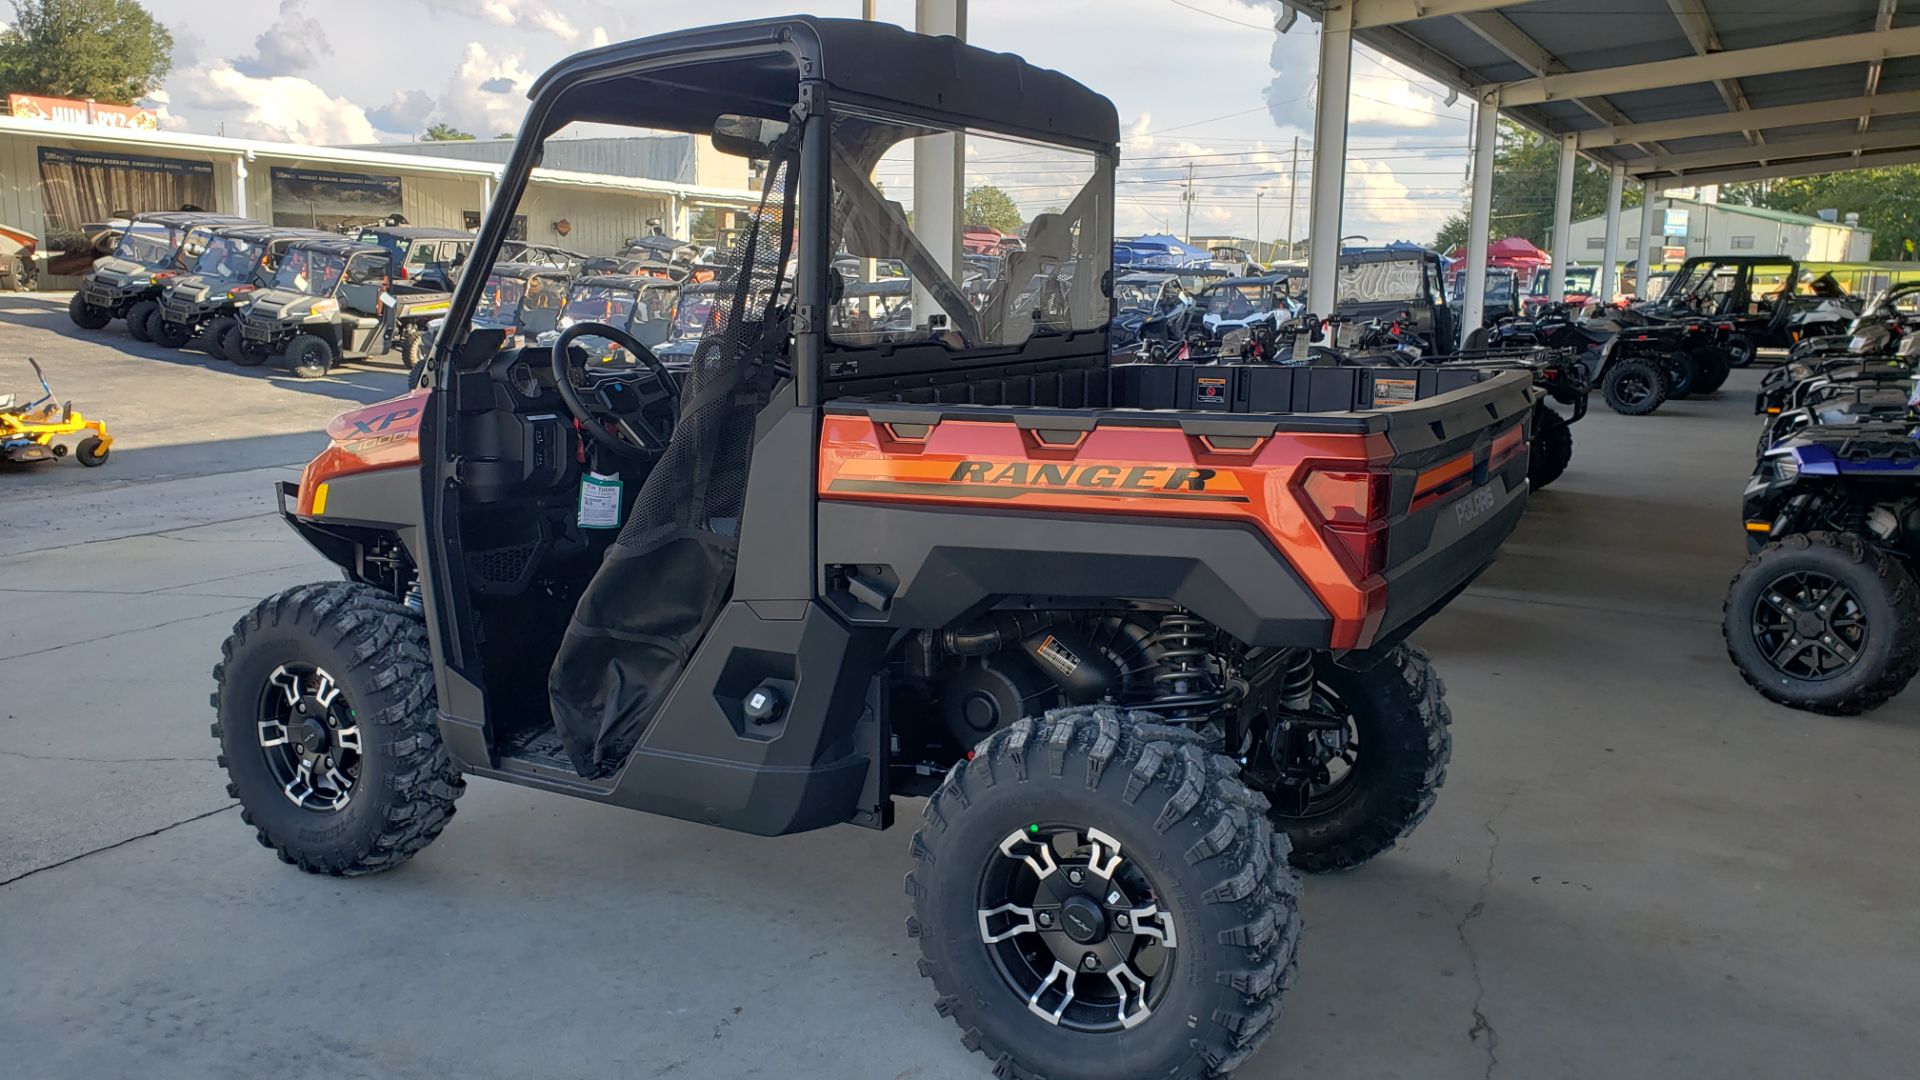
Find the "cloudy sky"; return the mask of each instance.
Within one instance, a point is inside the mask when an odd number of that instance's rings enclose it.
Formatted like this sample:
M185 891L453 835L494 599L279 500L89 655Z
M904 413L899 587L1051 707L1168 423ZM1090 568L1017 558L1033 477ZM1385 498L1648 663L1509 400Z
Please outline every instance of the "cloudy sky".
M513 131L524 109L526 88L538 74L571 51L702 23L790 14L793 0L727 0L703 5L674 0L293 0L212 8L202 0L145 0L176 38L175 67L160 96L169 124L198 131L309 143L356 143L410 139L436 121L484 135ZM1284 36L1271 30L1279 5L1256 0L971 0L971 41L1064 71L1116 101L1125 134L1118 203L1121 233L1183 229L1188 166L1194 174L1193 233L1253 235L1256 220L1268 241L1286 236L1290 152L1297 135L1303 145L1295 232L1304 236L1317 27L1303 18ZM1378 240L1426 240L1461 202L1468 120L1466 101L1446 106L1444 91L1363 50L1356 59L1344 231ZM880 0L881 17L910 23L913 0ZM858 16L860 0L838 0L815 14Z

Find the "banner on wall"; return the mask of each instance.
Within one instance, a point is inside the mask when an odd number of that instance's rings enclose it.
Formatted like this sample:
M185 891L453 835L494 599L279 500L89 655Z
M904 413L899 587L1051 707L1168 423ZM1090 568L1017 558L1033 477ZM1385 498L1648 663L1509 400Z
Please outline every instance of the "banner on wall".
M379 223L392 215L402 213L402 182L401 177L297 168L274 167L270 171L273 224L340 231Z
M86 254L90 249L84 226L125 214L179 210L190 205L210 209L214 203L213 165L205 161L40 146L37 155L40 178L39 189L49 233L47 250Z

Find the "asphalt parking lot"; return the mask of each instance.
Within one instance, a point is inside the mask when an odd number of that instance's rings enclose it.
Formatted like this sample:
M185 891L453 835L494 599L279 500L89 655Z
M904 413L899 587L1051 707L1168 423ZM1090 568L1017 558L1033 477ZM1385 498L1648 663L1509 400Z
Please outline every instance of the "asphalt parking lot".
M401 374L387 366L308 383L70 326L61 296L0 296L0 381L26 378L22 355L38 356L61 394L113 423L114 459L97 471L68 462L0 473L0 1073L23 1077L808 1077L879 1080L987 1076L932 1005L903 931L906 828L882 834L851 828L762 840L475 780L445 836L398 872L352 882L311 878L259 849L225 794L207 733L209 672L228 626L261 596L332 572L272 516L271 481L296 474L334 411L399 391ZM1715 396L1630 420L1599 408L1577 427L1574 465L1554 488L1537 496L1498 565L1418 635L1447 682L1457 738L1450 779L1434 813L1402 849L1355 873L1309 881L1302 969L1277 1033L1241 1078L1911 1076L1919 1052L1920 860L1909 824L1920 815L1920 690L1858 720L1817 718L1768 705L1742 685L1719 642L1720 595L1744 556L1736 509L1755 434L1749 370Z

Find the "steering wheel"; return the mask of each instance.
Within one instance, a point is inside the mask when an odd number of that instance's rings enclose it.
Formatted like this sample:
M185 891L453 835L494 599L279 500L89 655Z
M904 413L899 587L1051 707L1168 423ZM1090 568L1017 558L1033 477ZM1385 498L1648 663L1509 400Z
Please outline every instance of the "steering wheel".
M629 332L601 321L577 322L563 330L552 346L551 368L558 393L583 432L598 445L627 458L641 458L666 449L664 441L644 423L631 423L625 414L633 414L636 419L642 402L634 390L647 379L657 380L666 393L675 416L679 414L680 392L676 379L650 349ZM601 371L593 374L586 392L598 399L599 410L590 405L574 382L570 346L582 336L600 337L613 341L641 361L647 371ZM618 434L608 428L608 420L618 429Z

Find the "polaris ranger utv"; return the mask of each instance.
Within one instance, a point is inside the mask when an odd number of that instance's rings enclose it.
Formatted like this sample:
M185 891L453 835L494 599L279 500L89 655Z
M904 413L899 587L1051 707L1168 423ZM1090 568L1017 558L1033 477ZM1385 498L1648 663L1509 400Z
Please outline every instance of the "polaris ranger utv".
M1498 372L1379 411L1360 396L1366 371L1265 368L1247 400L1180 409L1180 394L1113 378L1107 345L1117 118L1111 103L1060 74L955 42L872 23L796 17L667 34L577 54L543 77L433 354L433 388L338 417L329 447L280 492L286 518L348 577L272 596L237 623L215 671L213 734L248 826L286 861L315 874L358 875L404 863L446 826L467 774L768 836L848 823L887 828L899 797L926 798L905 887L936 1004L1005 1078L1199 1077L1230 1072L1265 1039L1292 974L1299 927L1294 870L1353 867L1389 849L1429 812L1451 750L1442 682L1406 637L1487 565L1525 507L1532 376ZM472 321L545 139L612 125L712 134L718 149L764 161L762 199L738 234L729 283L684 374L669 372L634 333L591 320L573 321L545 348ZM943 225L922 191L914 228L892 196L910 181L891 164L912 145L959 162L1054 160L1078 193L1037 217L999 284L976 301L963 290L957 212ZM839 251L905 262L919 291L910 332L836 322ZM631 361L588 364L582 338L614 340Z
M321 378L343 359L368 357L398 351L405 362L431 320L446 314L451 300L447 293L394 284L390 254L379 245L334 238L298 241L288 248L267 288L256 292L238 314L238 324L225 341L226 358L243 366L255 366L275 357L283 360L291 373L300 378Z
M214 226L259 224L248 219L190 211L142 214L134 217L120 236L111 254L95 263L69 301L69 317L76 326L89 330L101 329L115 318L125 318L129 335L140 341L147 341L147 327L162 288L194 262Z
M234 311L256 291L272 282L278 261L288 246L301 239L328 239L328 234L312 230L272 226L247 225L213 228L203 249L181 276L171 279L159 293L158 304L145 326L148 339L167 348L183 348L199 335L209 356L226 360L223 344L237 323Z

